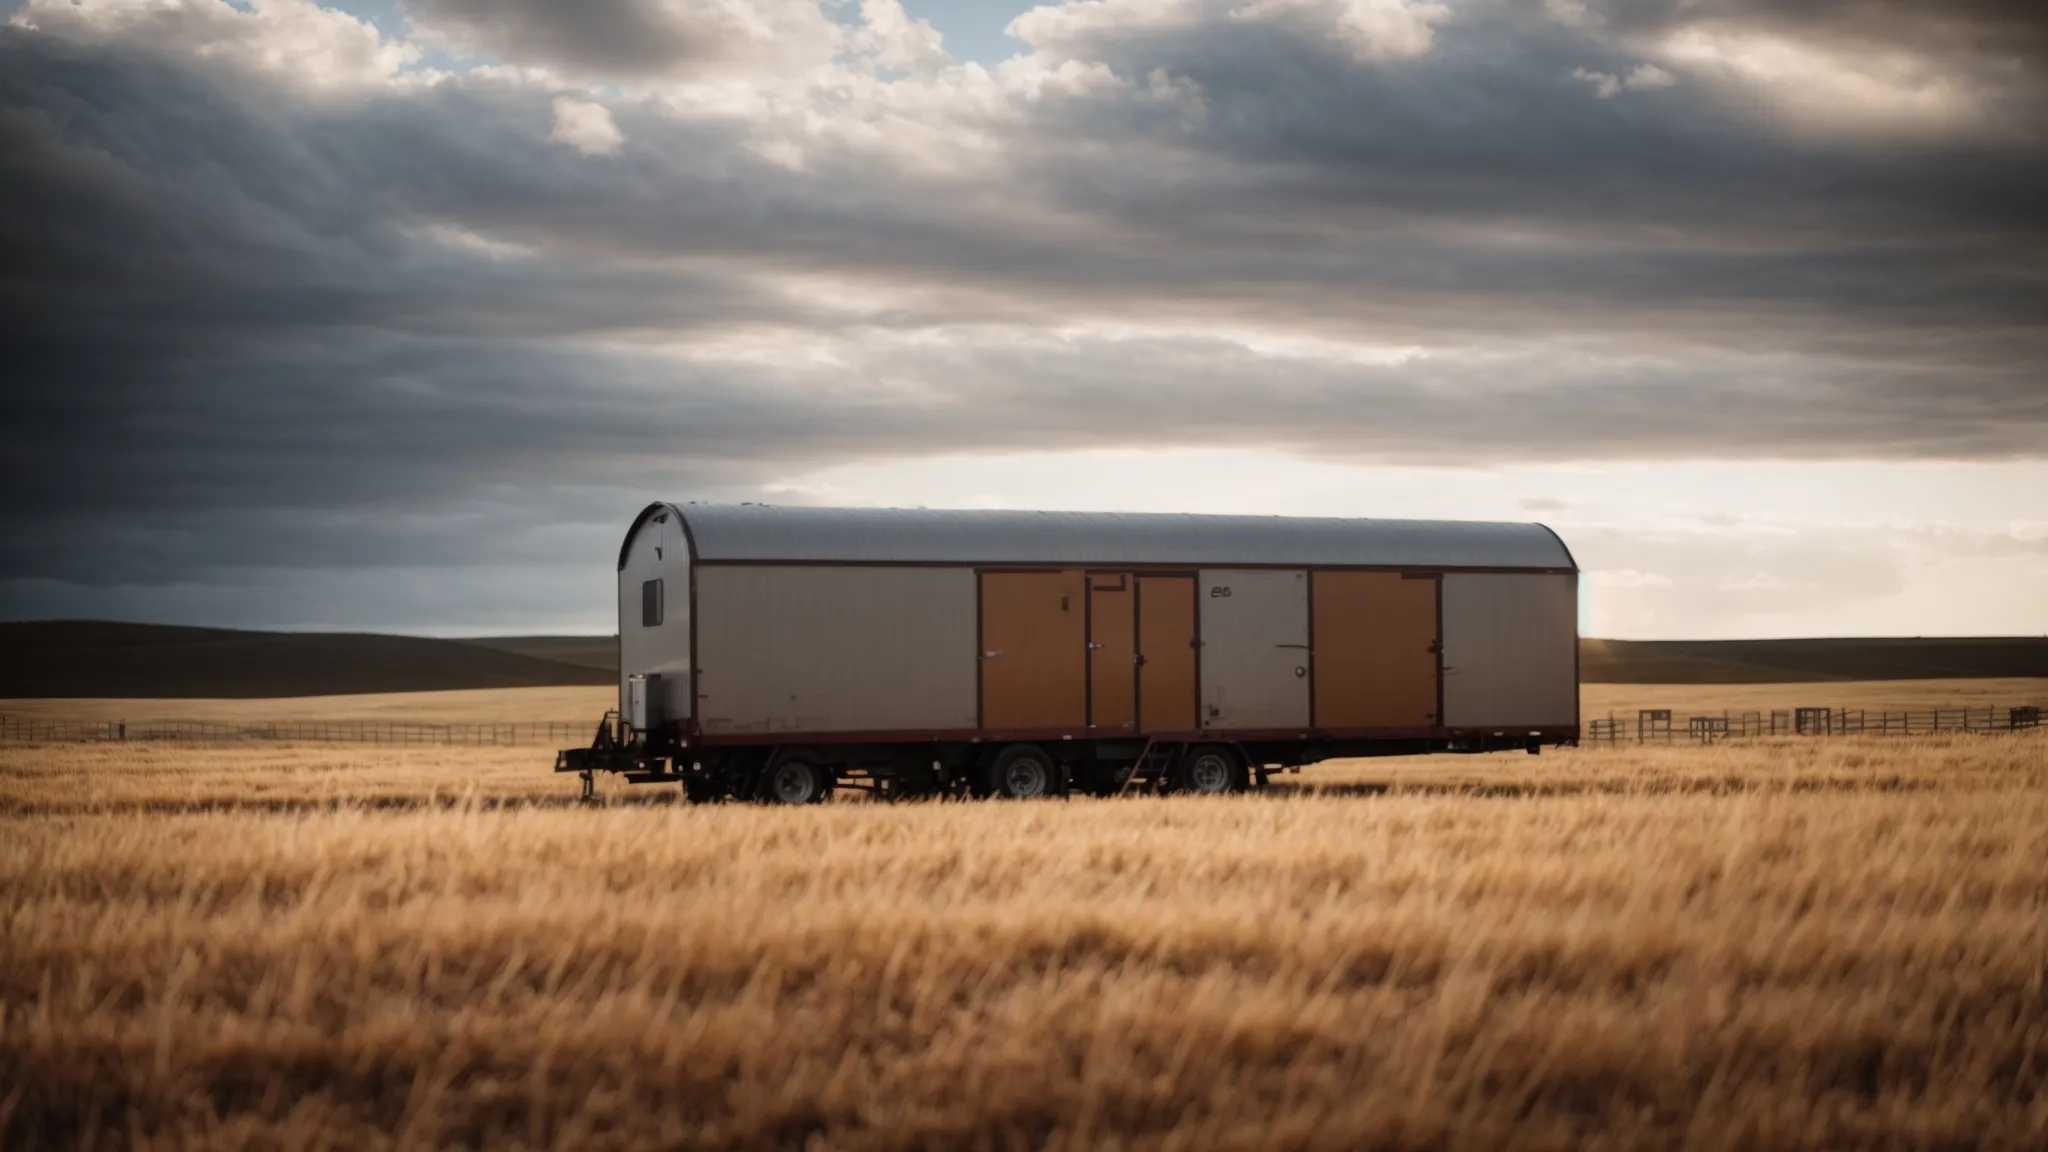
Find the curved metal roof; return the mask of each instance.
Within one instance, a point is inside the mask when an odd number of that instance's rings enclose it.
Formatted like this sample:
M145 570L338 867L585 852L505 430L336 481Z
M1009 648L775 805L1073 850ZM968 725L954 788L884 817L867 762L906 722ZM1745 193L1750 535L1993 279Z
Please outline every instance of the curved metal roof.
M790 507L766 505L655 504L641 514L627 538L652 514L671 509L682 517L698 559L717 561L797 561L873 563L1258 565L1262 566L1381 565L1432 568L1512 568L1576 570L1575 561L1557 534L1541 524L1518 523L1180 514Z

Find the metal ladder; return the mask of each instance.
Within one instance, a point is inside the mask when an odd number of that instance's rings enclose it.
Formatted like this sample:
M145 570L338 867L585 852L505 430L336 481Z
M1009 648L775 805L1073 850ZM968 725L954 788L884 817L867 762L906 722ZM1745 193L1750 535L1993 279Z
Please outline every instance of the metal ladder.
M1117 791L1118 796L1127 795L1136 786L1153 793L1163 792L1165 785L1185 754L1186 745L1178 742L1163 742L1149 736L1139 756Z

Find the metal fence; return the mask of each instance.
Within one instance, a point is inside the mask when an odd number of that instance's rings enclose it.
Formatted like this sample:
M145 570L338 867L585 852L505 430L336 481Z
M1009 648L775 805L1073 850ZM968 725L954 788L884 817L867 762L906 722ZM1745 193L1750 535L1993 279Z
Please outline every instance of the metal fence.
M1677 716L1669 709L1640 709L1634 717L1613 715L1587 721L1581 739L1587 745L1668 744L1684 741L1707 743L1734 738L1859 735L1904 736L1957 732L2006 732L2040 727L2042 707L2031 705L1912 709L1857 709L1814 707Z
M588 743L596 728L596 721L545 721L506 723L429 723L363 720L240 722L170 720L134 721L82 721L0 715L0 741L39 743L128 740L354 742L399 745L546 746L560 748Z

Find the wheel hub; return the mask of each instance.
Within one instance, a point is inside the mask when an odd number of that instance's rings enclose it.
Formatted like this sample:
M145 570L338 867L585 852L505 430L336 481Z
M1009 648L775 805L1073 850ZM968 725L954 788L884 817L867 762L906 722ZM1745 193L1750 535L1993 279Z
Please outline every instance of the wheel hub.
M773 785L777 798L784 803L795 804L809 802L815 789L814 771L809 765L801 763L789 763L778 768L773 779Z
M1043 764L1031 759L1020 759L1007 767L1005 778L1008 792L1013 796L1021 798L1040 796L1047 791L1049 782Z
M1224 757L1212 753L1201 756L1189 766L1189 779L1194 791L1209 793L1229 791L1231 780L1231 767Z

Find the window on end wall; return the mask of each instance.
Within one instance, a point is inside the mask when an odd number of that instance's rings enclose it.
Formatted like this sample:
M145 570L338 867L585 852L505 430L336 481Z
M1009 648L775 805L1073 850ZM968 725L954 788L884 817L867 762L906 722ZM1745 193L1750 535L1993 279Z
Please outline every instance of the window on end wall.
M642 627L656 627L663 623L663 581L659 579L644 581L642 588Z

